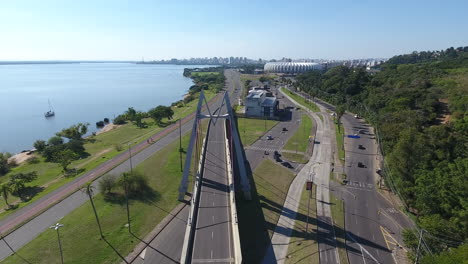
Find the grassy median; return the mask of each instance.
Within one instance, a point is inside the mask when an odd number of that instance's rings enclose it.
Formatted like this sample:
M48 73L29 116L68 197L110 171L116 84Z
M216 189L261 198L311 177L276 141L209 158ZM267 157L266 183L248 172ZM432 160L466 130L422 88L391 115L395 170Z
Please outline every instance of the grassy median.
M244 263L261 263L280 215L290 185L295 176L291 171L275 163L269 159L265 159L256 169L253 173L251 178L252 192L252 201L247 201L240 199L237 200L237 205L239 221L239 229Z
M338 152L338 156L340 160L344 162L345 158L344 141L344 127L341 125L339 125L335 122L336 139Z
M307 163L308 159L305 155L301 154L306 152L310 142L309 142L312 130L312 121L310 117L306 114L302 114L302 119L301 123L299 127L294 134L286 143L283 149L298 152L300 153L292 153L284 152L282 153L283 157L289 160L294 161L300 163Z
M148 233L178 204L177 197L181 174L179 159L179 142L175 141L138 165L134 170L142 172L148 179L152 191L145 195L130 201L130 206L132 230L138 237L142 238ZM60 220L64 227L60 229L65 263L120 263L119 258L99 236L98 227L90 203L87 202ZM129 233L125 226L127 222L125 204L122 200L114 201L106 201L103 195L98 194L94 199L104 233L108 241L124 256L131 252L140 241ZM18 251L22 257L33 263L60 263L60 258L56 231L47 229L40 235ZM5 263L24 263L18 256L12 256L3 261ZM182 142L183 146L188 146L189 135L185 135Z
M310 101L305 99L305 98L296 94L285 88L280 88L280 91L286 94L298 103L305 107L314 112L320 112L320 110L318 106L314 103Z
M240 137L244 147L246 147L252 144L261 137L274 126L279 122L275 120L266 120L250 118L237 118L237 124Z
M335 233L340 261L341 264L349 264L348 260L346 246L345 230L344 207L344 202L340 199L330 193L331 203L331 210L334 226Z
M317 237L317 226L316 203L316 187L314 184L313 186L312 192L305 190L305 184L302 193L300 203L297 214L294 229L289 244L287 256L285 263L306 263L319 264L319 257ZM309 210L308 229L306 233L307 215ZM310 205L309 202L309 194L310 196Z

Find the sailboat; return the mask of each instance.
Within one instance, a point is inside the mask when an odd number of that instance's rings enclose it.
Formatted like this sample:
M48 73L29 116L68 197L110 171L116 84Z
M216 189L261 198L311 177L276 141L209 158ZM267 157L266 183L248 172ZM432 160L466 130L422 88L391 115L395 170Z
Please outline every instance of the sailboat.
M48 101L49 107L49 111L48 111L44 113L45 117L51 117L55 115L55 113L52 108L50 101L49 99Z

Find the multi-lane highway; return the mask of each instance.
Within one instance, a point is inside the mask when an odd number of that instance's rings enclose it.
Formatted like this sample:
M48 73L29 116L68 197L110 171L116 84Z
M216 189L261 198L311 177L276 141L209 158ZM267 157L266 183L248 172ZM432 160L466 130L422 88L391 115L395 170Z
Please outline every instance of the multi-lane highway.
M377 146L373 130L364 120L355 118L352 114L345 113L341 119L346 135L357 135L361 138L351 138L345 137L345 161L344 171L349 179L345 187L338 184L332 184L333 191L345 201L345 225L348 257L351 264L358 263L395 263L395 251L402 242L401 230L406 227L410 227L411 223L397 208L378 193L376 184L379 176L375 173L380 164L379 157L377 151ZM335 107L317 99L316 104L333 112ZM362 165L358 166L360 161Z
M207 146L202 176L197 218L192 257L192 263L201 263L205 262L214 263L230 263L234 261L233 256L234 249L233 246L230 211L228 177L226 163L225 119L217 119L210 122L210 131L207 142ZM220 111L222 115L226 112L223 107Z

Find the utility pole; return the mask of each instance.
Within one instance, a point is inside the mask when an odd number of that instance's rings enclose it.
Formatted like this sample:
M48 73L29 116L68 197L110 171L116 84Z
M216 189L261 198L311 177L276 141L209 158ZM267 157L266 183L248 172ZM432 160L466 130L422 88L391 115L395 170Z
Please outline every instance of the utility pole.
M423 231L425 230L421 229L420 234L419 242L418 244L416 257L415 262L415 264L417 264L419 260L419 254L420 246L422 241Z
M131 146L130 148L131 143L128 143L129 158L130 164L130 171L132 174L132 159Z

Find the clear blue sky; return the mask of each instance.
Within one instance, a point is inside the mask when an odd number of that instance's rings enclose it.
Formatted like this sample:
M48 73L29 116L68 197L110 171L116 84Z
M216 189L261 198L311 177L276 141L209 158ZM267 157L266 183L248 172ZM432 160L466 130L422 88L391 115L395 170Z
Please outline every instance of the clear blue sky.
M397 0L385 1L342 1L306 0L302 1L250 0L183 1L171 0L164 1L150 0L145 1L95 0L19 0L9 1L0 1L0 60L121 60L160 59L223 56L242 56L267 59L285 57L339 59L373 57L387 57L416 50L435 50L468 45L468 1Z

